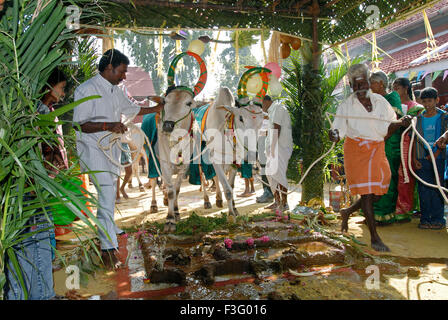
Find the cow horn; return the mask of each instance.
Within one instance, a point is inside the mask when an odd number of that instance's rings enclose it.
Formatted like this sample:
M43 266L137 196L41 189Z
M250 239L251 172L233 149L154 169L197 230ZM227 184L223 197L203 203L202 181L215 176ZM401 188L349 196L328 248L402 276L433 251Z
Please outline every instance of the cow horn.
M175 80L175 69L178 62L181 58L187 55L194 57L198 63L200 68L200 76L198 81L194 87L193 92L190 88L190 90L193 96L197 96L203 89L206 83L207 79L207 71L206 66L204 62L200 56L192 52L188 51L187 52L183 52L176 56L171 63L168 73L168 86L175 85L174 78Z

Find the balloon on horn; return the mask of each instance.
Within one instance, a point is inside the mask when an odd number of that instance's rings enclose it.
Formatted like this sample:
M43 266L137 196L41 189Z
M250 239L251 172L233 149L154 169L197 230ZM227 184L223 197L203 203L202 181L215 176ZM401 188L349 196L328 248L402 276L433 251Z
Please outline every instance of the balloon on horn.
M178 62L181 58L187 55L194 57L198 63L200 68L200 76L198 81L192 90L188 88L188 90L194 95L192 96L197 96L203 89L206 83L207 79L207 71L206 66L202 58L198 54L188 51L187 52L183 52L176 56L171 63L168 73L168 86L172 86L175 85L175 69Z
M200 56L204 51L205 49L204 41L203 43L201 40L193 40L189 45L187 51L189 51L195 53Z
M267 92L269 79L267 75L273 71L266 68L258 67L253 67L245 72L241 77L238 86L238 98L240 101L247 97L247 85L248 81L252 76L256 74L260 74L262 82L262 86L260 90L259 90L257 94L256 99L262 101ZM241 105L244 106L249 103L245 103Z

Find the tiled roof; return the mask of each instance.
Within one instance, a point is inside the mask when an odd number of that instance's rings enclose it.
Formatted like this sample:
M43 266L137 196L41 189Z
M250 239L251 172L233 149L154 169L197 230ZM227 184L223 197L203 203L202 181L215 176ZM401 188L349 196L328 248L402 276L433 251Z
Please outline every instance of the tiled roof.
M411 47L395 52L389 55L394 59L392 59L386 55L379 66L380 69L387 73L395 72L401 70L409 69L411 67L413 68L419 66L424 65L429 63L427 59L418 64L409 65L409 63L425 54L423 51L426 47L426 43L424 42L415 45ZM440 46L448 42L448 34L435 38L438 46ZM444 49L446 50L440 53L439 54L439 60L443 60L448 59L448 49ZM436 61L434 58L430 62ZM425 39L423 37L422 41Z
M380 29L375 32L377 41L383 36L395 31L399 30L412 25L415 23L419 22L423 23L423 16L420 11L406 19L398 21L384 28ZM427 15L430 20L433 16L437 15L439 10L443 9L444 7L448 7L448 0L443 0L435 4L433 7L425 9ZM362 38L357 38L348 42L348 48L350 49L355 48L361 45L365 44L365 40L361 37Z

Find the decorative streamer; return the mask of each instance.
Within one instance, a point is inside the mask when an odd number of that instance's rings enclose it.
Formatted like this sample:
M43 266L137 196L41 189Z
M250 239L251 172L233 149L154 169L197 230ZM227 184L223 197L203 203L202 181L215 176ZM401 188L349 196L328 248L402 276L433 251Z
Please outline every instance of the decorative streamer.
M238 75L239 71L239 31L237 31L239 30L235 31L235 43L236 57L235 62L236 60L235 66L235 70Z
M281 59L279 59L280 40L280 36L279 32L275 31L274 31L271 37L268 54L268 63L270 62L274 62L279 64L280 67L281 65Z
M347 60L349 63L351 59L350 58L348 48L348 43L346 43L345 46L346 52Z
M422 10L426 32L426 37L424 41L422 42L426 42L427 47L421 52L426 53L428 53L427 57L428 63L433 58L437 59L441 56L437 53L439 52L431 53L431 52L437 48L437 42L434 37L430 23L426 13L425 9Z
M416 71L412 71L409 76L409 80L411 80L415 78L417 76L417 72Z
M422 80L429 74L432 72L426 71L422 77Z
M445 70L444 73L443 79L442 80L444 81L448 75L448 70Z
M159 47L157 65L157 76L159 77L163 77L164 73L163 68L163 37L161 36L159 36Z
M434 73L432 77L432 80L435 81L438 76L443 72L441 71L438 71L434 72Z
M217 51L218 42L215 42L215 44L210 56L207 58L208 60L209 69L211 74L214 74L215 70L216 55ZM220 32L219 30L215 40L219 40L221 30Z
M261 32L261 45L263 53L264 61L264 65L266 65L268 63L267 58L265 47L264 40L265 42L264 35L264 28Z
M418 71L417 80L418 81L419 81L423 78L421 78L424 73L424 71L420 71L419 73Z
M159 37L159 47L157 63L157 75L160 79L161 78L164 76L163 61L163 37L161 34ZM161 26L162 29L166 24L166 20L164 20Z
M379 70L379 65L381 62L378 57L378 51L376 38L375 31L373 31L372 34L372 72L375 72Z
M182 51L181 46L181 40L176 40L175 43L175 55L179 55ZM181 59L178 64L177 67L179 71L183 71L185 69L185 65L182 59ZM176 33L180 34L180 25Z

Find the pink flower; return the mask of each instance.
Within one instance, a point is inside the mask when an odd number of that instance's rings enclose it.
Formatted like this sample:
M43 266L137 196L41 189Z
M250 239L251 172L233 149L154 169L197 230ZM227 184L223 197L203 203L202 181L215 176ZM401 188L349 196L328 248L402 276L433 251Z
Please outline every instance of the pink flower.
M271 239L266 235L264 236L263 236L259 239L263 242L267 242Z
M284 221L285 220L288 220L288 216L283 216Z
M123 238L127 239L128 238L128 234L126 233L122 235L122 239Z
M224 240L224 241L226 248L231 249L233 242L231 239L227 238Z
M143 232L144 231L140 230L136 233L136 237L139 237Z
M254 244L254 239L252 238L248 238L246 241L246 242L249 247L252 247Z
M277 210L275 212L277 216L280 216L281 214L279 209L275 209Z

